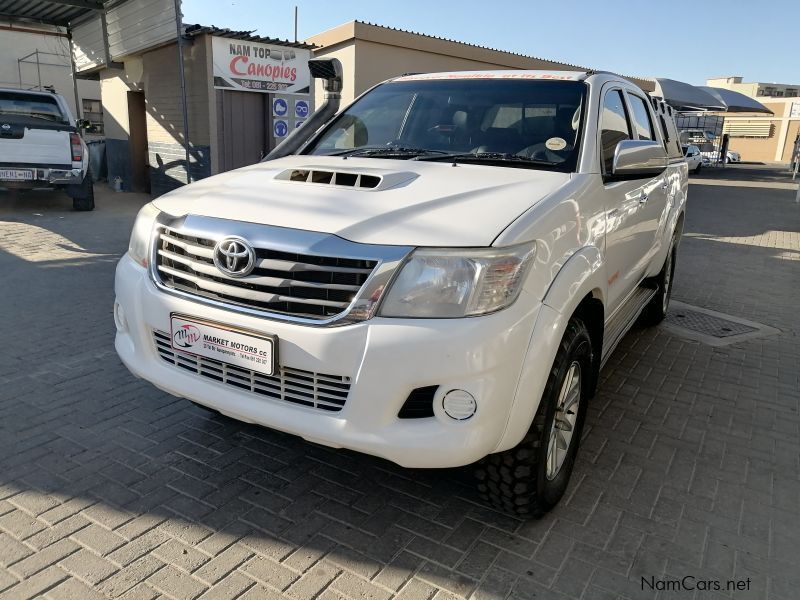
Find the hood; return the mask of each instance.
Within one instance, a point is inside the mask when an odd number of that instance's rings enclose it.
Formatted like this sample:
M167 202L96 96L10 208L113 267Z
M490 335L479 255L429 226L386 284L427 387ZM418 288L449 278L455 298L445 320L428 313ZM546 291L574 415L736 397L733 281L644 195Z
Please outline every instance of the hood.
M400 160L294 155L217 175L178 189L155 200L156 208L176 216L191 214L328 233L356 242L386 245L434 246L489 246L503 229L534 204L569 181L570 176L565 173L518 168Z

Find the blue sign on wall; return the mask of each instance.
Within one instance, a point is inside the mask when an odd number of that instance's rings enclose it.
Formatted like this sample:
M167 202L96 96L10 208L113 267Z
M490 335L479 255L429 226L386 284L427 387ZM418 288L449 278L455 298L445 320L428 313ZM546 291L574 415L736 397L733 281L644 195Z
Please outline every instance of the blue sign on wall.
M274 133L276 137L285 137L288 132L288 125L286 121L282 120L276 120L274 123Z
M295 129L299 128L305 121L303 120L297 120L295 123Z
M303 100L296 100L295 105L295 117L299 119L305 119L309 114L309 105L307 101Z
M281 117L286 116L288 112L288 103L285 99L279 98L275 98L273 101L273 115Z

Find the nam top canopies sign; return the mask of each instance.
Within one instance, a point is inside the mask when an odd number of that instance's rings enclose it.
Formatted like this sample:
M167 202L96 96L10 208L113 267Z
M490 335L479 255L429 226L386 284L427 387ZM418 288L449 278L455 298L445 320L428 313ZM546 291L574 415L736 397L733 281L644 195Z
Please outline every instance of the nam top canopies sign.
M254 42L217 37L212 37L214 87L222 89L234 89L242 91L273 92L292 94L309 94L310 76L307 63L310 57L310 50L270 45Z

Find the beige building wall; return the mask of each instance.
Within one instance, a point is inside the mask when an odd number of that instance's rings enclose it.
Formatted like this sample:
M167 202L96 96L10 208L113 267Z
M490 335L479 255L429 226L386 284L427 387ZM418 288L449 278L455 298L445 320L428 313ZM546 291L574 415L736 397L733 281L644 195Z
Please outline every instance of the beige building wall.
M356 21L352 21L311 37L306 41L320 47L314 52L316 57L334 57L342 61L345 81L342 97L344 104L348 103L372 86L389 78L409 73L445 71L517 69L575 70L585 71L587 68L560 62L512 53ZM654 89L653 81L631 78L634 82L650 92ZM316 96L318 105L323 101L319 92Z
M100 72L100 89L102 97L104 115L104 127L106 139L127 140L130 134L128 119L128 105L127 92L141 89L141 84L138 77L134 78L130 73L136 71L136 67L131 65L129 60L127 67L122 69L105 69Z
M800 84L788 84L761 82L743 82L741 76L732 77L710 78L706 80L706 85L735 91L756 99L769 98L796 97L800 96ZM768 89L777 92L781 92L781 96L776 96L773 94L763 95Z
M106 135L109 182L118 177L122 179L124 189L128 189L133 176L131 161L135 160L132 156L128 92L143 92L145 105L145 132L147 140L147 162L150 166L149 177L152 194L158 195L186 182L183 119L178 53L177 46L173 43L136 56L125 58L123 69L102 69L100 73ZM197 39L184 47L184 63L186 79L191 157L190 170L194 180L208 175L211 171L210 148L210 115L215 114L210 89L207 42L203 39Z
M40 71L42 86L51 86L64 97L74 116L80 117L80 113L76 106L72 75L68 40L64 31L60 28L46 26L13 24L0 20L0 87L32 89L38 86ZM78 79L78 97L100 100L100 82ZM24 62L20 64L17 60L36 51L53 54L41 54L38 70L33 56L25 60L34 62ZM23 80L20 86L20 74Z
M776 159L777 139L780 127L780 121L769 119L772 124L770 137L766 138L748 137L731 137L729 140L729 149L740 153L743 161L773 162L781 159ZM725 120L730 120L727 116Z
M763 97L759 99L765 107L773 111L773 115L754 114L746 115L726 115L726 122L742 121L747 122L767 122L771 124L769 137L764 138L748 137L730 137L729 148L740 153L743 161L786 162L791 161L791 155L800 124L800 116L791 117L792 105L800 106L800 98L772 98L768 101Z
M178 57L176 45L171 44L142 55L143 83L147 105L147 131L149 143L156 142L182 145L184 141L182 100L180 90L180 78ZM184 62L189 120L189 142L196 145L209 145L209 86L207 65L206 44L199 39L195 43L184 47Z

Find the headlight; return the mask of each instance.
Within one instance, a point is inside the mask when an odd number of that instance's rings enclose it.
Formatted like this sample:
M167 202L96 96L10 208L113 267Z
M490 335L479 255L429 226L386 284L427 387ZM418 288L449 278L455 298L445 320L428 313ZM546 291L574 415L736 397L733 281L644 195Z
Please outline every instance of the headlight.
M153 227L158 217L161 213L151 202L142 207L137 215L130 238L128 253L137 263L145 267L149 267L150 253L150 243Z
M380 309L380 315L387 317L438 318L452 318L481 315L496 311L512 304L519 294L525 275L534 255L535 242L503 248L473 249L421 249L414 251L389 289Z

